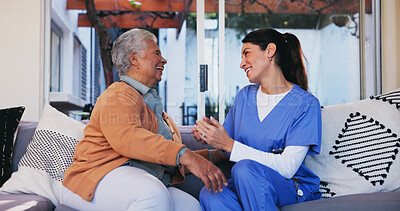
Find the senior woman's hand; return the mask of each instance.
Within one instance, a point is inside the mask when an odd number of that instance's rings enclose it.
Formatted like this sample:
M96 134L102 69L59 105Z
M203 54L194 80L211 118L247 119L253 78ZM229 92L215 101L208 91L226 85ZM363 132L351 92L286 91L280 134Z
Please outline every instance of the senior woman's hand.
M179 159L179 163L187 168L189 171L202 180L208 190L211 191L211 187L212 187L216 194L219 190L221 193L223 189L222 186L223 185L227 186L227 181L222 171L212 163L207 160L201 156L189 150L187 150ZM210 185L211 182L211 186Z
M195 131L192 131L193 135L194 135L195 139L200 139L201 142L206 143L218 149L221 149L230 152L232 151L234 140L230 138L225 129L218 121L212 118L210 119L204 116L203 120L199 120L195 122L197 123L195 126Z

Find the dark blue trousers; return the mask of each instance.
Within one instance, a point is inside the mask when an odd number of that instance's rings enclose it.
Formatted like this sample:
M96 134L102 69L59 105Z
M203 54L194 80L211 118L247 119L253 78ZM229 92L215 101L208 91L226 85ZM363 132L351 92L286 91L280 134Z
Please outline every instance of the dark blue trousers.
M200 200L203 210L211 211L236 210L276 210L276 207L280 207L298 202L295 184L293 180L284 178L284 177L274 170L257 162L250 160L243 160L236 163L233 167L231 173L232 178L228 180L228 186L223 188L222 192L215 193L212 191L208 191L204 186L201 191L200 196Z

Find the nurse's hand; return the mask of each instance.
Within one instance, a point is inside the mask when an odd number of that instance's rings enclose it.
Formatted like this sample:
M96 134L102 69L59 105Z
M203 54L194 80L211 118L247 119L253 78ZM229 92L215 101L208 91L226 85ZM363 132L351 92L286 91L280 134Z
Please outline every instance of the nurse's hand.
M192 133L194 138L196 139L194 140L201 142L202 144L206 144L206 142L201 139L201 134L195 129L191 129L191 133Z
M198 137L201 141L206 143L218 149L221 149L230 152L232 151L234 140L230 138L225 129L222 125L220 125L218 121L212 118L210 119L204 116L203 120L200 120L196 121L195 127L196 133L194 133L194 137L197 139ZM197 138L196 137L197 134Z

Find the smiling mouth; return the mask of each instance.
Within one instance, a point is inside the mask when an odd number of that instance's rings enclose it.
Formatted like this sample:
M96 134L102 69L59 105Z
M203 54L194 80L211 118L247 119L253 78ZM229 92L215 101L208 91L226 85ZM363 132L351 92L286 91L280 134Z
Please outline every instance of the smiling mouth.
M246 74L253 68L248 68L245 70Z
M156 69L163 71L164 68L162 67L156 67Z

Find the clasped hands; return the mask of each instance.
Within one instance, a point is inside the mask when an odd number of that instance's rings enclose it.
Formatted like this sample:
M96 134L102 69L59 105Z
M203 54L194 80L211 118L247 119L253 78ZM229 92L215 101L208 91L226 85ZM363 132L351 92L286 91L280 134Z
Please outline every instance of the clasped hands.
M205 144L208 144L218 149L219 149L223 150L227 152L231 152L233 147L234 141L234 140L230 138L225 129L218 121L211 117L211 119L205 117L201 120L197 120L195 126L195 128L191 130L192 133L195 139Z
M223 191L222 185L227 186L227 182L225 177L221 170L212 163L208 161L203 157L189 150L187 150L180 158L179 162L187 168L191 172L203 181L207 189L211 192L211 186L214 192ZM206 143L216 148L231 152L234 142L229 136L222 125L221 125L214 119L210 119L204 116L203 120L197 121L194 129L191 130L195 139L203 143ZM224 155L220 152L216 150L216 160L223 160Z

